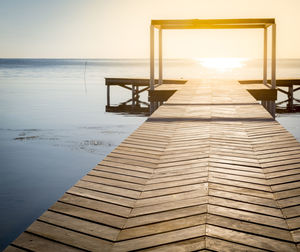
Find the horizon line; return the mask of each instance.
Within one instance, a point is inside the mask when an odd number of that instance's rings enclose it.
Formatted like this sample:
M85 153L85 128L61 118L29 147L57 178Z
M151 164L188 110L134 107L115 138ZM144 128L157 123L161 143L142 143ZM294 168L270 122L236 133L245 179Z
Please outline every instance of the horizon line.
M124 57L118 58L114 57L110 58L105 57L103 58L86 58L72 57L68 58L58 57L31 57L0 57L0 60L5 59L23 59L42 60L150 60L149 58L137 57ZM214 58L215 59L227 59L225 58L231 59L233 58L238 59L257 60L263 60L263 58L240 57L191 57L173 58L169 57L171 58L164 58L164 60L185 60L189 59L190 60ZM300 57L277 57L277 61L279 59L300 59ZM269 61L272 58L268 58ZM158 60L158 59L159 58L155 59Z

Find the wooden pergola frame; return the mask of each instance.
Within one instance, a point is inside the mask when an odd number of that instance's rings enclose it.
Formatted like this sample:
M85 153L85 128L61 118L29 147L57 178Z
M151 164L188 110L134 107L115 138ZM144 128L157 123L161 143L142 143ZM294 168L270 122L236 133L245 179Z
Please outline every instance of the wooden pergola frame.
M198 19L176 20L151 20L150 33L150 90L154 90L155 81L154 72L155 71L154 56L155 51L154 48L154 32L155 28L159 30L159 79L158 83L161 84L163 83L162 51L162 30L165 29L238 29L261 28L264 30L264 40L263 63L263 83L268 86L267 79L267 30L269 26L272 26L272 56L271 74L272 72L271 81L271 88L274 89L276 88L276 26L274 18L264 18L262 19Z

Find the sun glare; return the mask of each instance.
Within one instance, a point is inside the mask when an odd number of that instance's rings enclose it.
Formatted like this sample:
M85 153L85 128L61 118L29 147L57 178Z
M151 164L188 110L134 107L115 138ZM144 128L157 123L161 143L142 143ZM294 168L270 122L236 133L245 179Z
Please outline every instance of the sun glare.
M244 63L249 59L245 58L196 58L195 60L202 66L208 68L214 69L218 71L223 72L229 71L236 68L240 68L244 66L245 65Z

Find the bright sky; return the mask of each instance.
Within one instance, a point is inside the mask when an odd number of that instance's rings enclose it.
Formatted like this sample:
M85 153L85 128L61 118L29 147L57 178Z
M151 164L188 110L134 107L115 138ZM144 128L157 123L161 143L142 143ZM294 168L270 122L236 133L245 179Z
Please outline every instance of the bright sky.
M149 58L149 27L151 19L183 19L246 18L276 18L278 39L277 56L281 58L300 58L300 34L299 30L300 22L300 0L50 0L0 0L0 57L29 58ZM248 30L167 30L163 32L164 43L163 48L164 57L168 58L231 57L249 57L258 58L262 57L263 41L263 29L258 29Z

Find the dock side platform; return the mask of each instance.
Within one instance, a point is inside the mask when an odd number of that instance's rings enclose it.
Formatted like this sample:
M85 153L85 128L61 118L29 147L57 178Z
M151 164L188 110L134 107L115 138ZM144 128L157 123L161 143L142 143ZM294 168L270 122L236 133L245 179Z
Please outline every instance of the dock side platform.
M237 81L221 80L193 80L186 83L162 105L135 131L93 169L69 190L8 247L5 251L131 251L138 250L159 251L299 251L300 236L300 143L269 114Z

